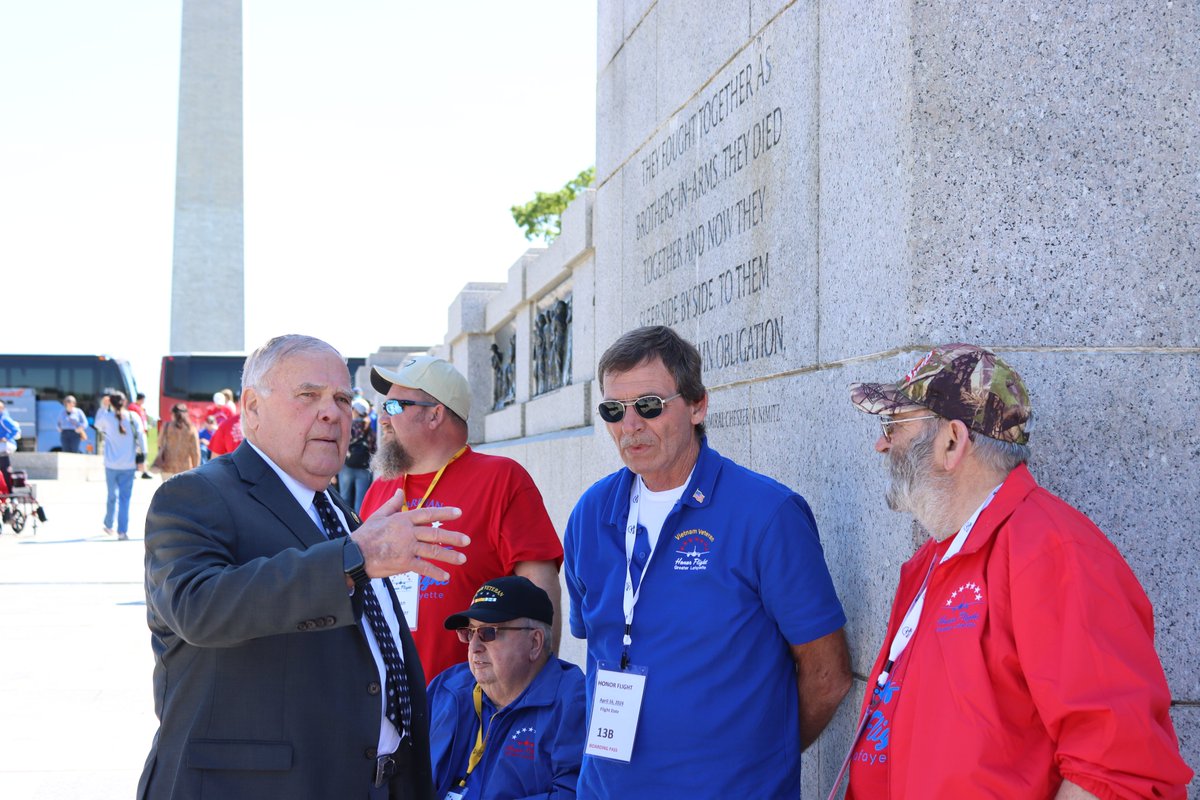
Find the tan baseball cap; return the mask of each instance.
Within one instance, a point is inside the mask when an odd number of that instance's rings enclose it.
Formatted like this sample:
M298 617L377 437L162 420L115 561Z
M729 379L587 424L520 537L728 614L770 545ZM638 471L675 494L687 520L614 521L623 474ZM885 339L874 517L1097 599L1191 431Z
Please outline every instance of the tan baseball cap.
M393 385L424 391L454 412L464 420L468 419L471 404L469 386L465 378L446 360L431 356L415 356L405 360L395 371L377 366L372 367L371 378L372 387L381 394L386 395Z

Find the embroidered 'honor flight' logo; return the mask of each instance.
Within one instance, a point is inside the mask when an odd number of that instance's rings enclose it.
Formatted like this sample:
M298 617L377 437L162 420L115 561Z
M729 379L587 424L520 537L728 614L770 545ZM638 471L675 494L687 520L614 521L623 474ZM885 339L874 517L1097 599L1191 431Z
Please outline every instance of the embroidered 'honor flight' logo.
M983 613L984 599L982 590L977 583L971 581L963 584L954 590L938 611L936 628L938 632L977 627Z
M674 570L679 571L696 572L694 571L707 571L711 550L715 542L714 537L709 532L699 529L692 529L675 534L675 553Z
M525 726L513 732L506 743L503 751L505 756L529 760L534 760L536 748L536 729L531 726Z

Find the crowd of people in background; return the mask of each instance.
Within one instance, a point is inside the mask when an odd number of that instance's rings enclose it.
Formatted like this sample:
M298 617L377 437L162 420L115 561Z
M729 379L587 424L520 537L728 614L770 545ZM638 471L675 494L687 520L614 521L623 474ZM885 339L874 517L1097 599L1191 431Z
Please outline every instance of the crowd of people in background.
M206 463L212 458L234 452L243 440L240 412L235 392L229 387L214 393L212 404L205 409L203 424L197 427L186 404L175 404L169 417L158 426L156 453L150 453L151 422L146 411L146 394L140 393L131 401L121 392L109 391L102 395L94 423L95 437L90 432L92 425L72 394L64 397L56 422L60 452L72 454L102 452L107 484L106 510L102 530L122 541L128 540L128 517L134 478L151 479L155 473L165 480ZM357 513L373 480L372 459L376 451L377 414L357 388L352 403L353 422L345 461L333 485ZM16 451L21 429L0 400L0 492L6 494L11 483L9 454Z

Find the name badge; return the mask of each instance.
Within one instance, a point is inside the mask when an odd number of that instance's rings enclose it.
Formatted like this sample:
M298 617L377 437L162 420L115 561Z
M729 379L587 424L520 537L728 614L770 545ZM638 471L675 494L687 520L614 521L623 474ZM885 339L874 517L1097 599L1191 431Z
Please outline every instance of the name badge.
M467 788L463 787L456 787L450 789L445 796L444 800L463 800L466 796L467 792Z
M390 580L395 591L409 629L415 632L418 624L419 598L419 590L420 574L413 572L409 572L391 576Z
M594 757L627 762L631 760L648 668L632 665L623 671L613 662L599 662L590 717L590 726L584 754Z

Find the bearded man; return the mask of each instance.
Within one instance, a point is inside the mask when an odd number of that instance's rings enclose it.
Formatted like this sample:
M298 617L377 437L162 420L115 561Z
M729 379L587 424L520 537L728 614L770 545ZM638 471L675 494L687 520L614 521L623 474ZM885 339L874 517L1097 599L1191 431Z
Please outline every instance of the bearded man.
M1153 641L1153 611L1144 591L1118 551L1087 517L1037 484L1027 467L1032 407L1020 375L992 352L964 343L935 348L896 384L852 383L850 400L862 411L879 416L883 431L874 448L885 456L891 477L885 498L893 510L911 514L931 537L902 568L887 633L869 679L860 722L849 756L849 799L975 797L1071 798L1184 797L1191 770L1183 763L1169 713L1170 694Z
M371 376L372 385L384 398L377 452L372 461L375 480L362 499L361 514L365 520L402 488L409 509L449 506L463 508L463 516L455 521L456 530L469 534L472 543L463 549L468 564L452 572L445 583L410 575L393 578L428 681L449 667L467 661L468 647L442 625L444 619L469 605L478 587L495 576L520 575L545 590L555 608L553 630L556 639L561 628L559 570L564 552L535 483L521 465L508 458L474 452L467 444L471 392L467 381L448 361L428 355L408 358L396 371L374 366Z

